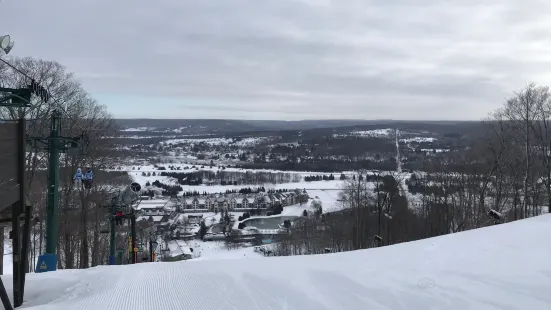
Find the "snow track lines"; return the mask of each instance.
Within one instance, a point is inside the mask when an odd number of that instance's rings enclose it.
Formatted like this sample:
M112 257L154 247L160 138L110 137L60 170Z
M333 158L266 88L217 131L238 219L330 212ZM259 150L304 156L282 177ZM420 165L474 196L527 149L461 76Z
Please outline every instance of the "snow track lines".
M286 257L193 261L166 263L146 263L133 265L98 267L86 270L62 271L40 274L28 274L25 308L36 310L232 310L309 310L367 309L374 310L414 310L437 309L455 310L474 309L481 310L514 309L551 310L551 267L549 260L551 249L548 245L548 237L551 233L551 214L526 220L386 247L333 254Z

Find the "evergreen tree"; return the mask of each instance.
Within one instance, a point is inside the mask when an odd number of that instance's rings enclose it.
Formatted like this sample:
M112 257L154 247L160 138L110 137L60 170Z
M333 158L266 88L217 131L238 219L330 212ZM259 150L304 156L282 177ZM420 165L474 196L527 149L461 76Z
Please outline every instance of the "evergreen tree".
M206 225L204 221L201 221L200 226L199 235L202 240L205 235L206 235L207 231L208 230Z

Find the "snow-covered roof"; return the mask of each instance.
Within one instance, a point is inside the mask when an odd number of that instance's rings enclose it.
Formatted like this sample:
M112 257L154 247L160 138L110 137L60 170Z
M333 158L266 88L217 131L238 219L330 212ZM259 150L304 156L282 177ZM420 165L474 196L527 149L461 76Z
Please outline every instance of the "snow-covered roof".
M192 253L188 244L185 242L181 240L172 240L167 242L167 244L169 251L169 255L170 257L174 257L182 255L191 255Z
M178 201L176 200L167 200L163 208L168 210L169 209L177 208L175 207L178 205Z
M234 198L237 204L242 204L243 200L244 197L242 196L240 197L236 197Z
M136 208L137 210L148 209L152 209L163 208L168 201L169 200L163 200L157 199L155 200L142 200L138 205Z
M169 201L165 199L155 199L153 200L144 200L140 202L140 204L145 206L158 205L163 206Z
M136 218L136 221L146 221L161 222L165 216L161 215L143 215L145 216L140 216ZM167 220L170 217L166 216Z
M194 199L197 200L199 204L205 204L206 200L206 199L201 197L198 197Z

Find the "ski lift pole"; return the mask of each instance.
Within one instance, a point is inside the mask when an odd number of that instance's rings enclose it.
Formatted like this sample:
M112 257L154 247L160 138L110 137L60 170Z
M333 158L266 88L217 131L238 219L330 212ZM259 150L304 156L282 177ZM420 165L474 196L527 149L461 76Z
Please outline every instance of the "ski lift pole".
M132 264L136 264L137 262L137 254L136 231L136 217L134 211L133 213L133 209L130 210L132 210L131 219L131 225L132 245Z
M49 156L48 167L48 180L47 197L46 220L46 246L45 253L38 257L36 273L54 271L57 269L57 256L56 252L58 232L57 230L58 224L59 200L59 182L60 154L66 151L70 148L76 148L81 137L65 137L61 136L61 113L57 110L53 110L51 114L50 132L50 136L46 137L29 137L30 141L36 149L43 149L47 150Z
M110 246L109 265L115 265L115 244L116 226L115 219L114 215L116 211L116 199L114 198L111 203L110 214Z

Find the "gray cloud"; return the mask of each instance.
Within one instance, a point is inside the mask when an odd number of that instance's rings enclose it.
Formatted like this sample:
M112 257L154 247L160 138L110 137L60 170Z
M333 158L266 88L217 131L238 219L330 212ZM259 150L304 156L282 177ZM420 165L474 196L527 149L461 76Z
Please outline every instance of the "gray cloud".
M92 94L147 96L154 102L163 102L165 97L182 102L151 110L134 111L134 116L185 117L301 118L478 119L500 105L505 97L530 81L551 85L551 2L543 0L463 0L447 1L425 0L417 1L395 0L287 0L269 1L247 0L187 0L130 1L8 0L0 5L0 11L9 13L0 20L0 30L11 34L17 43L12 54L58 60L74 72Z

